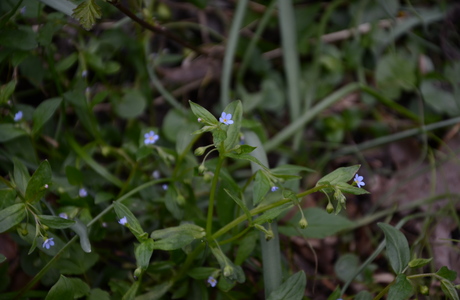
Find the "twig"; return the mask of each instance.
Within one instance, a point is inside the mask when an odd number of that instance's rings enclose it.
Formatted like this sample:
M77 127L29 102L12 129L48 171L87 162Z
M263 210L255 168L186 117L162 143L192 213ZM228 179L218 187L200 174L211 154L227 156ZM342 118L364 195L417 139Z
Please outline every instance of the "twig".
M109 0L107 2L115 7L124 14L144 28L151 31L155 33L161 34L174 41L185 47L194 51L197 53L207 56L211 56L210 53L195 46L181 39L181 38L170 32L164 27L151 24L145 21L137 16L127 8L120 3L119 0Z

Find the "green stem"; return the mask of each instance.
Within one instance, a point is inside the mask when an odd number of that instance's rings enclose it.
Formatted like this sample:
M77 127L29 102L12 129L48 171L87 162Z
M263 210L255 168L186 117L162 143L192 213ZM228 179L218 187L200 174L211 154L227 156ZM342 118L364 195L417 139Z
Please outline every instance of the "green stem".
M219 174L224 161L224 157L220 156L218 161L214 175L212 182L210 194L210 199L209 203L207 216L206 231L208 237L212 236L212 228L213 214L215 198L215 194L217 189L217 185L219 178Z

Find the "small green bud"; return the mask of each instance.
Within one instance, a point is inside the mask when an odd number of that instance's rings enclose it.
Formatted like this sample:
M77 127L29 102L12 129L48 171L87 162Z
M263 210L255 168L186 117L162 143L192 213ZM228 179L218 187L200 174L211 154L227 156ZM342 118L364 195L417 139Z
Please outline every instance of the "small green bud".
M24 229L21 229L21 234L22 236L26 236L28 234L28 230L26 228L22 228Z
M46 231L50 228L46 225L42 224L41 227Z
M305 229L308 225L308 223L305 217L301 217L303 218L299 221L299 226L301 229Z
M226 265L224 269L223 274L225 277L229 277L229 276L233 275L233 268L231 266L227 265Z
M196 156L200 156L204 154L207 147L200 147L196 149L195 149L194 153Z
M211 182L214 176L215 175L211 172L206 172L204 173L204 177L203 177L205 182Z
M134 280L138 281L137 280L142 276L143 271L142 271L141 267L138 267L134 272L134 276L133 274Z
M177 199L177 203L182 206L185 204L185 200L184 196L183 196L180 194L179 194L176 199Z
M102 155L104 156L108 156L110 152L110 148L106 146L103 146L101 149Z
M330 214L334 211L334 207L331 202L329 202L326 208L326 211Z
M428 295L429 293L429 289L426 285L422 285L421 287L420 285L420 293L424 295Z
M270 228L270 230L268 230L265 236L266 241L267 241L271 240L274 236L273 232Z
M198 172L200 173L204 173L206 170L206 166L205 168L204 164L201 164L198 168Z

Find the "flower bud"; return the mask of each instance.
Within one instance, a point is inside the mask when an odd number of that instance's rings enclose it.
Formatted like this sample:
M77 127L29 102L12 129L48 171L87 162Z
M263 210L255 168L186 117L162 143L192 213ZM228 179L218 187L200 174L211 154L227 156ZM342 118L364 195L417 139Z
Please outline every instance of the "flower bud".
M180 194L179 194L176 199L178 204L182 206L185 204L185 200L184 196L183 196Z
M421 287L420 285L420 293L424 295L428 295L429 293L429 289L426 285L422 285Z
M200 156L204 154L207 147L200 147L196 149L195 149L194 153L196 156Z
M299 226L301 229L305 229L308 225L308 223L305 217L302 217L300 221L299 222Z
M143 272L141 268L139 266L134 272L134 276L133 274L134 280L136 280L137 281L142 275Z
M332 203L329 202L326 208L326 210L330 215L334 210L334 205L333 207Z
M203 165L205 164L201 164L198 168L198 172L202 174L203 173L206 171L206 167Z
M274 236L273 232L270 228L270 230L268 230L265 236L266 241L267 241L271 240Z
M225 266L223 273L224 276L227 277L231 276L233 273L233 268L231 266L227 265L228 266Z
M214 176L215 175L211 172L206 172L204 173L204 177L203 177L205 182L211 182Z

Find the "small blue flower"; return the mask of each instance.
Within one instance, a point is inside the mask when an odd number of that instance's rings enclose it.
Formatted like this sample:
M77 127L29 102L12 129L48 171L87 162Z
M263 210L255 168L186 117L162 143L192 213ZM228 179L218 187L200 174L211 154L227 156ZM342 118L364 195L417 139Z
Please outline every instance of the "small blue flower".
M23 6L20 10L20 14L23 15L25 15L26 11L26 6Z
M65 213L63 212L59 214L59 217L66 219L68 219L68 215Z
M151 132L147 133L144 135L145 139L144 143L147 145L152 144L154 144L159 138L159 136L153 131L149 131Z
M276 186L272 186L274 187L271 187L271 192L274 192L278 190L280 188Z
M86 78L88 74L88 71L87 70L83 70L81 76L83 77L81 78Z
M167 191L166 190L168 189L168 185L167 184L163 184L162 186L163 190Z
M222 123L226 125L229 125L235 123L233 122L235 121L231 120L232 116L231 114L227 114L224 112L223 111L219 120Z
M217 283L217 281L214 277L210 276L209 275L207 282L212 286L210 287L215 287Z
M14 117L14 121L16 122L20 121L23 117L23 113L22 111L18 111L15 115Z
M364 186L366 184L363 181L363 176L358 176L360 175L356 174L354 180L354 181L360 189L362 187L360 186Z
M87 195L88 195L86 190L83 188L82 187L79 191L79 196L82 198L87 197Z
M125 216L119 220L118 223L124 226L125 225L128 223L126 216Z
M48 238L50 239L46 239L43 244L42 247L48 249L50 249L50 247L55 245L54 241L52 240L55 238Z

